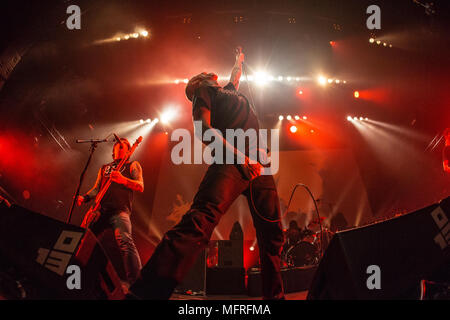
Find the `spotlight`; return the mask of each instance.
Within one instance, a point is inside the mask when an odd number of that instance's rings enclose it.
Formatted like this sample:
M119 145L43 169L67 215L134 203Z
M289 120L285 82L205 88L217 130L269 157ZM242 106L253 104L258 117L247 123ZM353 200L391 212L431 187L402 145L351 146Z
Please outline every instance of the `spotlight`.
M374 38L370 38L369 41L370 43L374 43L375 41L375 39Z
M293 125L293 126L290 127L290 131L293 133L297 132L297 127Z
M360 95L358 91L354 91L354 96L355 98L359 98Z
M386 47L387 45L387 43L382 43L384 44L382 45Z
M289 115L285 118L288 120L291 120L292 119L291 115Z
M161 122L165 124L169 123L171 120L175 118L176 113L174 109L169 109L165 111L164 111L162 115L161 116Z
M145 31L141 31L141 35L144 37L147 37L148 35L148 31L144 30Z
M300 79L299 77L295 77L297 78L295 79L297 82L301 80Z
M312 129L309 131L313 134L315 131Z
M282 76L278 76L278 81L282 81L283 79L283 77Z
M359 119L357 117L353 117L353 120L357 121Z
M319 84L323 86L326 85L327 79L323 76L318 76L317 80Z
M380 42L382 41L378 40L375 42L379 45L382 43Z
M368 121L369 120L366 116L365 120Z
M30 191L26 190L24 190L22 194L23 198L26 200L30 199L31 195Z
M159 122L159 119L157 118L156 117L153 121L155 124Z
M332 83L333 81L333 79L328 79L328 81L327 79L328 83Z
M281 121L285 118L281 115L279 117L280 122Z
M254 246L252 246L248 249L251 251L254 251L255 250Z
M297 115L293 118L295 118L295 120L299 120L301 118Z
M331 41L329 42L331 46L335 46L336 42L335 41Z
M302 119L307 120L307 117L305 116L302 117L304 118Z
M133 33L132 36L134 38L138 38L139 37L139 33Z
M287 77L287 81L291 81L292 78L291 77Z
M151 123L151 119L147 119L146 121L147 123Z
M177 79L173 82L175 82L175 84L179 84L180 80Z
M265 85L269 78L267 74L265 72L261 71L257 72L256 72L254 76L256 84L259 85Z
M121 41L121 39L122 38L118 37L117 36L116 41Z
M300 89L298 93L301 95L303 95L303 91L301 90Z
M346 80L344 80L343 83L346 84Z
M363 117L360 117L359 120L362 121L363 119Z
M337 78L335 81L336 84L339 84L340 82L339 78L338 80Z
M389 47L392 48L392 44L390 44Z
M127 40L129 39L129 35L125 35L124 37L126 41Z
M144 122L143 118L142 120L141 118L140 123L143 124Z
M183 79L183 81L186 85L189 81L189 79Z
M350 121L352 121L352 117L351 116L347 116L347 120Z

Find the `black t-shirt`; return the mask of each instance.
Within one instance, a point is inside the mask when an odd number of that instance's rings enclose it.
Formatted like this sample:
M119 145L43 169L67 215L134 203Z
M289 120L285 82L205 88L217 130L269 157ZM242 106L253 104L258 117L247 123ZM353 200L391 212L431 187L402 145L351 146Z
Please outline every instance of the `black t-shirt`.
M131 213L132 209L133 191L123 185L119 184L115 182L111 182L111 184L100 203L101 209L104 212L108 212L114 214L123 211ZM118 162L112 162L102 167L102 172L101 189L109 178L111 172L117 168ZM133 179L131 172L131 162L126 162L122 167L120 171L122 175L129 179Z
M205 107L210 110L211 120L211 126L221 132L222 136L226 137L226 129L241 129L245 131L249 129L254 129L256 133L256 139L246 138L246 146L245 150L240 150L248 156L251 150L257 150L258 146L258 141L259 123L255 112L246 97L239 93L231 82L222 88L205 86L197 88L194 94L193 101L193 113L196 108ZM237 149L237 139L235 138L233 142L229 140ZM266 146L259 146L264 148Z

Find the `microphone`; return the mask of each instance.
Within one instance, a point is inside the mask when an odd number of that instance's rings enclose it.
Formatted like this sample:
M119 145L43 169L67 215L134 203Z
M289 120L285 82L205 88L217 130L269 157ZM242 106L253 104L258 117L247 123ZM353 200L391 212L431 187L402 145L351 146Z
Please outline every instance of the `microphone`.
M106 139L78 139L77 138L76 143L99 143L108 142L108 140Z
M119 137L114 133L113 134L114 136L116 141L120 143L121 143L121 141Z

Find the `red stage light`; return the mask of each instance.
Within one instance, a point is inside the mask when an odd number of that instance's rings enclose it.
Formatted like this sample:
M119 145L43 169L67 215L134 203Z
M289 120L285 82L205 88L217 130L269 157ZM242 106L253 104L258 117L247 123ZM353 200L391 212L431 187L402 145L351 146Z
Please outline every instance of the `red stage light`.
M354 91L354 96L355 98L359 98L359 95L360 97L359 91Z
M301 95L303 95L303 91L301 90L300 89L298 93Z
M290 131L293 133L297 132L297 127L293 125L293 126L290 127Z
M31 195L31 194L28 190L24 190L22 194L24 199L26 200L30 199Z

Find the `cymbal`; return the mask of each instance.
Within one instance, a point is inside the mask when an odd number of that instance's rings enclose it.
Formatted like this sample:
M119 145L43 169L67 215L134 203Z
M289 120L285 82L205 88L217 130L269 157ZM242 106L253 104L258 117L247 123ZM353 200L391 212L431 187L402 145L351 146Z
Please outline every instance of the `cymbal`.
M318 224L319 222L319 221L317 218L311 221L310 220L310 224ZM320 217L320 221L323 222L326 218L324 217Z

